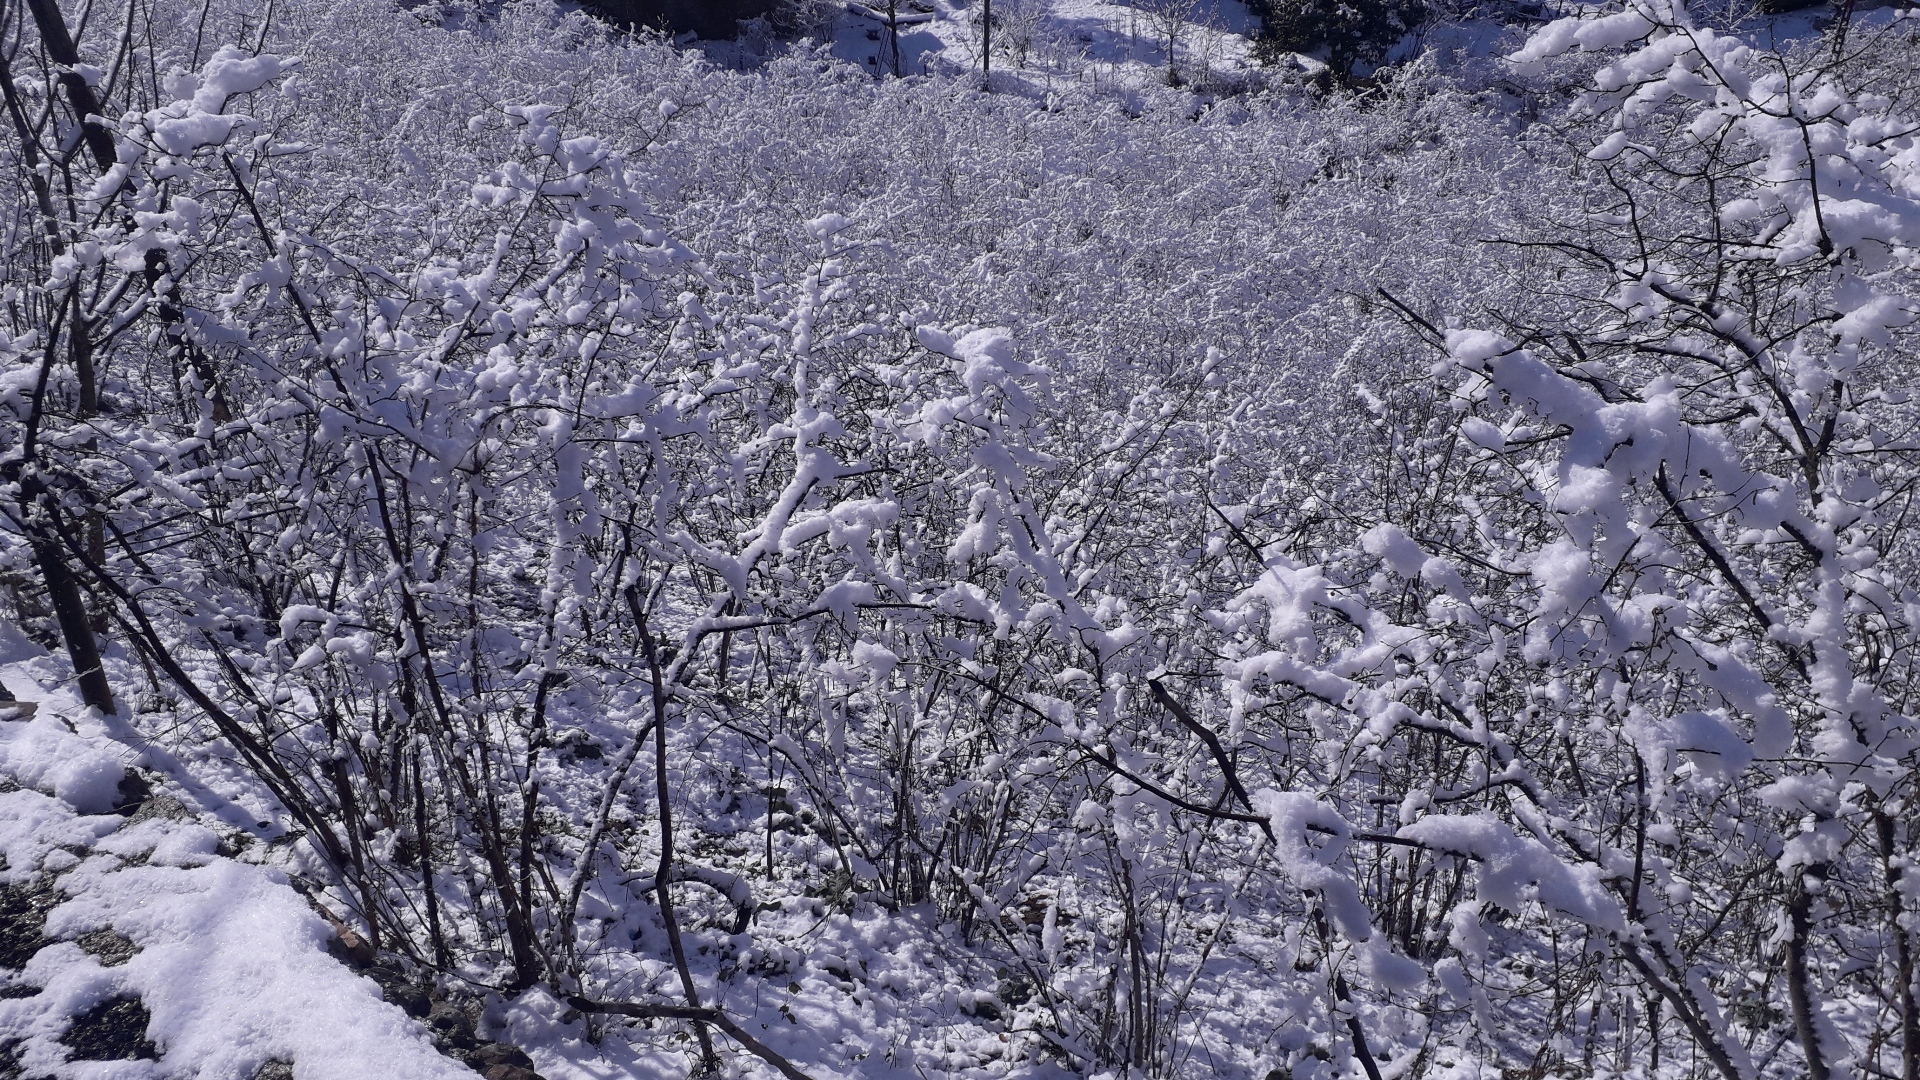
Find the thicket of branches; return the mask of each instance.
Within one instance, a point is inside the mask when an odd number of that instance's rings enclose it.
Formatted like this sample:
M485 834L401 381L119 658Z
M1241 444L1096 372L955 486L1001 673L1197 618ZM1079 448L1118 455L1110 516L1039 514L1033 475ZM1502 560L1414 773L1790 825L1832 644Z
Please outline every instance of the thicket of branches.
M1920 1076L1914 965L1913 541L1912 280L1920 213L1906 22L1790 54L1757 50L1658 2L1546 27L1519 58L1534 104L1411 78L1391 100L1229 99L1199 114L1176 91L1035 101L936 81L878 82L804 52L732 74L531 6L455 34L358 2L316 11L11 0L0 10L8 134L0 559L12 616L69 654L89 702L270 810L281 858L378 950L442 987L604 1012L593 1033L730 1070L1049 1069L1143 1075L1411 1076L1496 1066L1529 1075ZM933 976L885 978L829 923L884 940ZM1547 87L1572 76L1589 86L1568 108Z

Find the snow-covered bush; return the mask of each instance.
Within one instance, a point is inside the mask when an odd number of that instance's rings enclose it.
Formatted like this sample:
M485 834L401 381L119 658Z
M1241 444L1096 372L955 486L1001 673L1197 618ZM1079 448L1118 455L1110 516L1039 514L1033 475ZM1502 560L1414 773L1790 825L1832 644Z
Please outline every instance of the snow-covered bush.
M1430 966L1442 992L1477 1012L1489 1038L1549 1070L1576 1066L1561 1026L1570 1009L1608 1010L1658 1065L1666 1039L1692 1048L1693 1070L1740 1078L1773 1068L1788 1030L1806 1075L1898 1074L1916 1061L1910 850L1915 741L1904 688L1916 641L1906 527L1915 233L1920 217L1911 122L1827 56L1802 64L1693 24L1679 7L1636 3L1615 14L1550 24L1514 59L1531 66L1572 49L1627 48L1595 73L1572 115L1597 129L1582 215L1527 245L1533 303L1515 302L1496 330L1444 328L1399 305L1445 355L1435 379L1380 405L1394 454L1355 550L1319 564L1278 558L1226 613L1236 647L1222 670L1234 714L1284 737L1294 717L1316 729L1315 814L1297 818L1342 842L1363 824L1386 832L1350 879L1306 863L1296 879L1323 892L1341 930L1363 950L1383 939ZM1399 912L1397 896L1430 898Z
M1369 101L1252 97L1200 107L1176 91L977 95L958 79L875 80L804 50L734 73L535 4L445 29L357 0L320 10L158 4L62 44L39 10L7 29L9 198L0 557L57 623L92 698L264 821L262 850L311 882L378 951L491 994L501 1028L643 1069L685 1068L736 1043L787 1069L1322 1077L1454 1070L1902 1073L1911 1027L1911 546L1904 537L1915 178L1911 132L1872 62L1783 59L1655 5L1547 26L1519 60L1543 67L1574 47L1611 51L1570 115L1524 128L1498 95L1413 79Z
M1392 50L1429 19L1428 5L1414 0L1260 0L1254 8L1262 23L1255 48L1270 61L1297 53L1323 60L1334 77L1342 81L1370 77Z

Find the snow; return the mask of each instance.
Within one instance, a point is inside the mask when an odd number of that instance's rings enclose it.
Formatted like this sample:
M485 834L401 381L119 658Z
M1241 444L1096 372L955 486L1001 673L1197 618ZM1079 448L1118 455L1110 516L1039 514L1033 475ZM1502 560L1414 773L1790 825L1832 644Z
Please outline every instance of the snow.
M299 59L272 55L250 55L234 45L225 45L218 49L205 65L197 80L191 101L193 110L202 113L219 113L231 98L253 92L299 67Z
M1726 718L1702 712L1691 711L1676 715L1666 722L1674 750L1682 757L1708 773L1729 779L1739 774L1754 758L1754 750L1747 740L1731 727Z
M272 55L250 55L231 44L218 49L198 74L177 73L169 77L167 88L176 100L139 118L143 127L161 149L172 155L189 155L204 147L222 144L247 118L223 113L230 100L253 92L299 68L300 60ZM132 141L140 142L141 130L135 128Z
M66 1076L238 1076L287 1057L300 1075L469 1075L326 947L365 913L392 963L447 952L430 991L529 1053L548 1080L689 1074L693 1025L579 1011L573 993L677 1011L692 997L816 1076L1035 1080L1073 1075L1358 1080L1363 1037L1388 1078L1584 1074L1682 1080L1718 1039L1741 1080L1805 1074L1792 1027L1828 1021L1844 1068L1897 1069L1897 1019L1862 977L1890 967L1914 831L1915 724L1902 691L1920 645L1904 494L1914 490L1909 375L1920 190L1904 107L1847 82L1899 62L1897 34L1827 72L1816 33L1781 48L1654 0L1565 8L1504 66L1520 28L1477 17L1401 43L1406 64L1356 94L1249 71L1237 6L1168 47L1142 9L1087 0L1002 0L992 94L982 92L973 2L911 4L895 80L872 5L843 5L819 46L742 42L728 68L534 0L455 13L349 0L255 12L242 0L197 4L157 0L120 79L119 163L94 170L51 84L33 109L84 207L46 219L28 187L12 192L12 235L37 238L0 284L0 607L51 642L25 478L57 478L59 506L110 525L107 663L121 715L81 709L62 661L0 627L0 677L24 699L0 726L0 840L8 882L49 905L48 944L0 985L0 1044ZM64 1063L59 1033L94 1004L141 1000L161 1062ZM177 281L210 366L155 364L153 256ZM97 311L108 407L83 417L64 310ZM1772 979L1804 935L1819 1016ZM721 1039L729 1080L760 1080L772 1066ZM1782 900L1818 895L1797 924Z
M0 722L0 776L37 789L0 793L0 884L16 889L53 888L59 899L47 914L46 935L56 941L36 953L15 979L38 992L0 1000L0 1041L15 1041L22 1067L93 1080L192 1075L197 1080L250 1080L266 1061L293 1061L299 1080L364 1080L368 1077L472 1078L472 1070L438 1053L419 1024L326 951L333 932L294 889L283 871L218 855L219 835L197 822L156 817L136 822L108 813L129 751L102 738L89 740L69 730L76 704L65 689L45 697L19 663L0 667L8 687L39 706L31 720ZM69 1050L58 1040L75 1017L112 998L137 997L152 1016L145 1035L161 1050L158 1062L64 1064ZM106 967L71 940L102 929L126 936L138 950L125 963Z
M1366 942L1372 937L1371 916L1352 879L1333 865L1344 852L1352 829L1337 810L1306 793L1268 789L1253 793L1254 808L1270 822L1275 839L1274 859L1289 879L1301 889L1320 894L1337 929L1351 940ZM1397 981L1408 981L1402 966L1390 964L1387 969Z
M1616 932L1624 930L1624 918L1618 904L1603 885L1595 867L1571 865L1534 838L1521 835L1510 826L1486 814L1428 816L1402 827L1398 834L1438 850L1471 857L1477 900L1517 912L1533 900L1597 929Z
M0 722L0 770L22 785L41 790L86 813L105 813L114 807L125 772L121 760L99 750L75 735L56 713L44 709L26 720Z
M1584 51L1598 51L1615 49L1647 37L1655 28L1657 22L1671 16L1677 6L1655 0L1644 5L1659 11L1643 11L1640 4L1628 4L1625 10L1588 18L1578 17L1559 20L1540 31L1520 50L1513 55L1513 61L1524 69L1537 65L1538 61L1561 54L1576 47Z
M993 61L996 88L1043 93L1061 84L1104 81L1126 85L1144 85L1163 80L1167 65L1166 42L1144 4L1090 0L994 0L997 39ZM902 76L980 69L980 0L926 0L899 4L899 53ZM1259 27L1242 0L1197 0L1184 15L1174 62L1190 79L1202 72L1232 76L1253 70L1250 41ZM891 73L893 61L884 6L849 2L831 9L828 33L832 56L875 74ZM747 59L754 46L731 42L701 43L707 54L727 63Z

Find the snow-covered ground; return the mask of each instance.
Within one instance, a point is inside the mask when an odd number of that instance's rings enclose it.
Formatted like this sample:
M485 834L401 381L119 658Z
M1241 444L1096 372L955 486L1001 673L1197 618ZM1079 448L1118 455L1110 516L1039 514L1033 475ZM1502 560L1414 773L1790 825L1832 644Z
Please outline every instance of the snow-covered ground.
M996 90L1027 86L1044 92L1064 82L1124 86L1169 80L1170 66L1180 83L1231 81L1260 67L1252 52L1260 21L1242 0L995 0L991 66ZM981 27L983 0L900 0L897 10L898 75L979 72L985 47ZM1423 54L1442 70L1464 64L1482 67L1518 47L1527 26L1480 15L1462 19L1439 17L1418 28L1389 52L1388 63L1400 63ZM834 0L821 7L831 55L877 74L895 73L895 44L890 39L884 0ZM1820 38L1833 21L1824 5L1771 15L1745 4L1725 10L1699 5L1702 21L1717 25L1731 15L1738 25L1729 27L1759 48L1777 49ZM697 42L709 58L725 67L751 63L778 45L749 26L740 41ZM1853 18L1862 31L1883 28L1898 12L1892 5L1859 10ZM1560 1L1541 8L1545 15L1566 13L1582 4ZM1318 62L1302 55L1300 63L1311 70Z
M370 946L340 920L349 902L326 888L324 872L297 832L255 817L277 817L216 748L185 749L81 705L69 663L0 624L0 719L0 1075L83 1080L438 1080L482 1074L489 1080L587 1080L684 1075L681 1048L660 1043L653 1024L587 1017L542 986L509 998L442 980ZM965 1075L985 1063L1029 1059L1036 1051L1038 1005L1002 1013L993 978L980 958L940 948L947 935L926 910L897 919L871 909L840 913L818 899L796 896L762 907L734 962L769 979L720 988L712 1001L769 1045L806 1062L815 1078ZM632 989L666 971L648 949L633 953ZM739 1054L729 1075L771 1075L755 1059ZM1070 1076L1063 1067L1028 1064L1026 1077ZM116 649L108 664L128 679L133 675Z
M0 679L18 702L0 704L0 1074L86 1080L192 1077L198 1080L365 1080L378 1076L422 1080L474 1076L473 1068L437 1050L429 1028L336 956L335 931L295 886L285 843L264 842L230 821L245 818L242 807L161 768L167 755L78 704L65 666L0 625ZM493 1080L523 1080L533 1073L499 1071Z
M1259 23L1241 0L1145 0L1139 3L1114 3L1103 0L994 0L993 68L996 86L1024 83L1044 88L1066 81L1141 82L1167 78L1169 37L1173 39L1174 66L1182 80L1219 78L1254 66L1249 47ZM899 74L910 75L979 70L984 49L981 27L982 0L902 0L898 7ZM849 0L827 10L832 55L877 73L892 73L894 61L884 1ZM713 58L728 65L767 45L750 34L745 42L701 43Z

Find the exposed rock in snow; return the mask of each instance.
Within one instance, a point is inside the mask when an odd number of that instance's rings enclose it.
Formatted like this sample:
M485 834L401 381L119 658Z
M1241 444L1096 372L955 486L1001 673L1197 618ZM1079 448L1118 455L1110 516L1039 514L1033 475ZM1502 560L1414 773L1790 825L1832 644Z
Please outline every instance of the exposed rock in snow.
M12 786L0 799L0 1056L27 1074L102 1078L177 1077L228 1080L299 1076L300 1080L472 1077L473 1071L437 1051L427 1030L399 1005L382 1000L381 987L328 955L332 931L278 870L221 856L216 832L184 815L180 801L161 794L123 815L111 813L133 752L105 739L83 737L73 729L93 728L61 691L28 718L0 722L0 775ZM505 1046L492 1051L486 1075L523 1080L534 1075L526 1055Z

